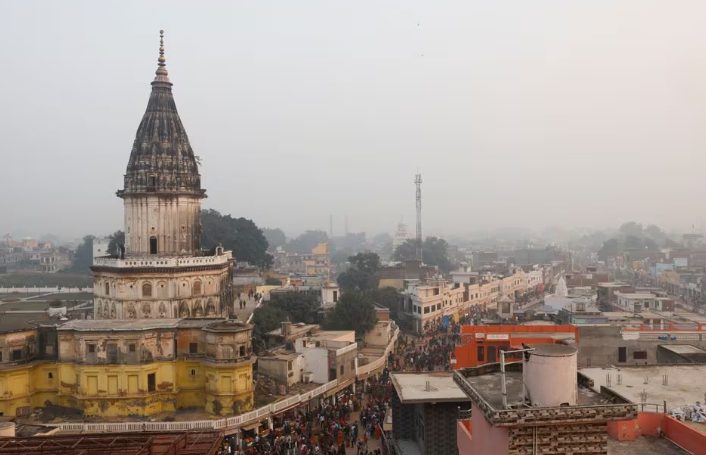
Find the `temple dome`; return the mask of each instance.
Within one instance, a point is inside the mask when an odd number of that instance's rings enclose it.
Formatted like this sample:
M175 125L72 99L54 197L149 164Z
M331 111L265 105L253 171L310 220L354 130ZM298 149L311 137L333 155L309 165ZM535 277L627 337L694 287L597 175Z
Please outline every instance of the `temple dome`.
M172 84L169 79L164 56L163 33L160 30L160 52L157 69L146 111L138 128L124 178L124 188L116 193L121 197L150 193L179 195L180 194L206 197L201 185L197 159L189 142L187 134L178 113L172 92Z

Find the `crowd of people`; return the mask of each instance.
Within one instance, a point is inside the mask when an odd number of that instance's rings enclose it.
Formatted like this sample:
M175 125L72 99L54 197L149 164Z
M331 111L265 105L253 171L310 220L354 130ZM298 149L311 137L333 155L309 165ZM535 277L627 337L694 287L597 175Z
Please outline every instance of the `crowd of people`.
M378 398L345 392L335 400L329 398L329 403L310 410L297 409L291 410L281 416L273 416L273 429L266 431L262 434L244 438L239 446L235 439L225 438L218 455L345 455L348 449L355 450L356 455L383 455L382 448L369 448L368 442L372 439L381 439L380 425L383 421L388 405L386 397ZM358 419L353 418L353 413L358 413Z
M238 440L225 438L218 455L386 455L386 444L370 443L382 439L382 431L392 395L390 373L394 371L436 371L449 370L455 347L460 342L461 324L468 323L467 316L455 323L452 319L448 325L439 324L430 328L420 337L405 335L398 340L397 349L388 355L388 364L381 373L366 380L366 393L362 393L364 387L359 383L356 388L357 393L343 392L335 400L329 398L315 409L293 409L281 416L273 416L273 429Z

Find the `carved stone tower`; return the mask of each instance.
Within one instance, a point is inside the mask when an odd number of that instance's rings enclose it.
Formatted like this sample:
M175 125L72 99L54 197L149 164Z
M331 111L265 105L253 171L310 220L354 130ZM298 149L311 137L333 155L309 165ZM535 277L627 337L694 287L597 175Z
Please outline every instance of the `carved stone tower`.
M161 30L158 65L146 111L138 128L124 178L124 187L116 193L123 200L125 243L117 257L94 258L94 311L96 319L211 317L222 317L231 314L233 260L231 252L218 248L213 256L203 256L200 247L201 226L200 217L200 202L206 195L201 183L197 160L176 108L168 75L164 53L164 36Z

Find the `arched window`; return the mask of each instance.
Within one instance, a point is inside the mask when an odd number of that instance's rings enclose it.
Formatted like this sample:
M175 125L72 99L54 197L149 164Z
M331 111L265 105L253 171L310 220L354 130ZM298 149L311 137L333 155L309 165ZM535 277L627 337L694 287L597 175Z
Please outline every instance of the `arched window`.
M108 296L110 295L109 287L109 283L107 281L105 284L105 295Z
M150 237L150 254L156 254L158 253L157 244L157 238L153 236L154 237Z
M193 289L192 294L195 295L201 295L202 291L201 285L201 281L195 281L193 284Z
M151 283L144 283L142 286L142 296L145 297L152 297L152 287Z

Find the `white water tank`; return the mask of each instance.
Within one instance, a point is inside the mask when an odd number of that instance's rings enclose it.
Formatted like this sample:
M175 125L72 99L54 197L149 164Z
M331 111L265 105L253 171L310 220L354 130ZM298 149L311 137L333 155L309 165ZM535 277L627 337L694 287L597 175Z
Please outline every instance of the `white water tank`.
M576 405L577 401L577 349L571 346L555 344L543 344L530 346L536 349L531 354L529 360L525 362L523 369L523 378L525 385L524 393L533 406L544 407L555 407L563 404Z

